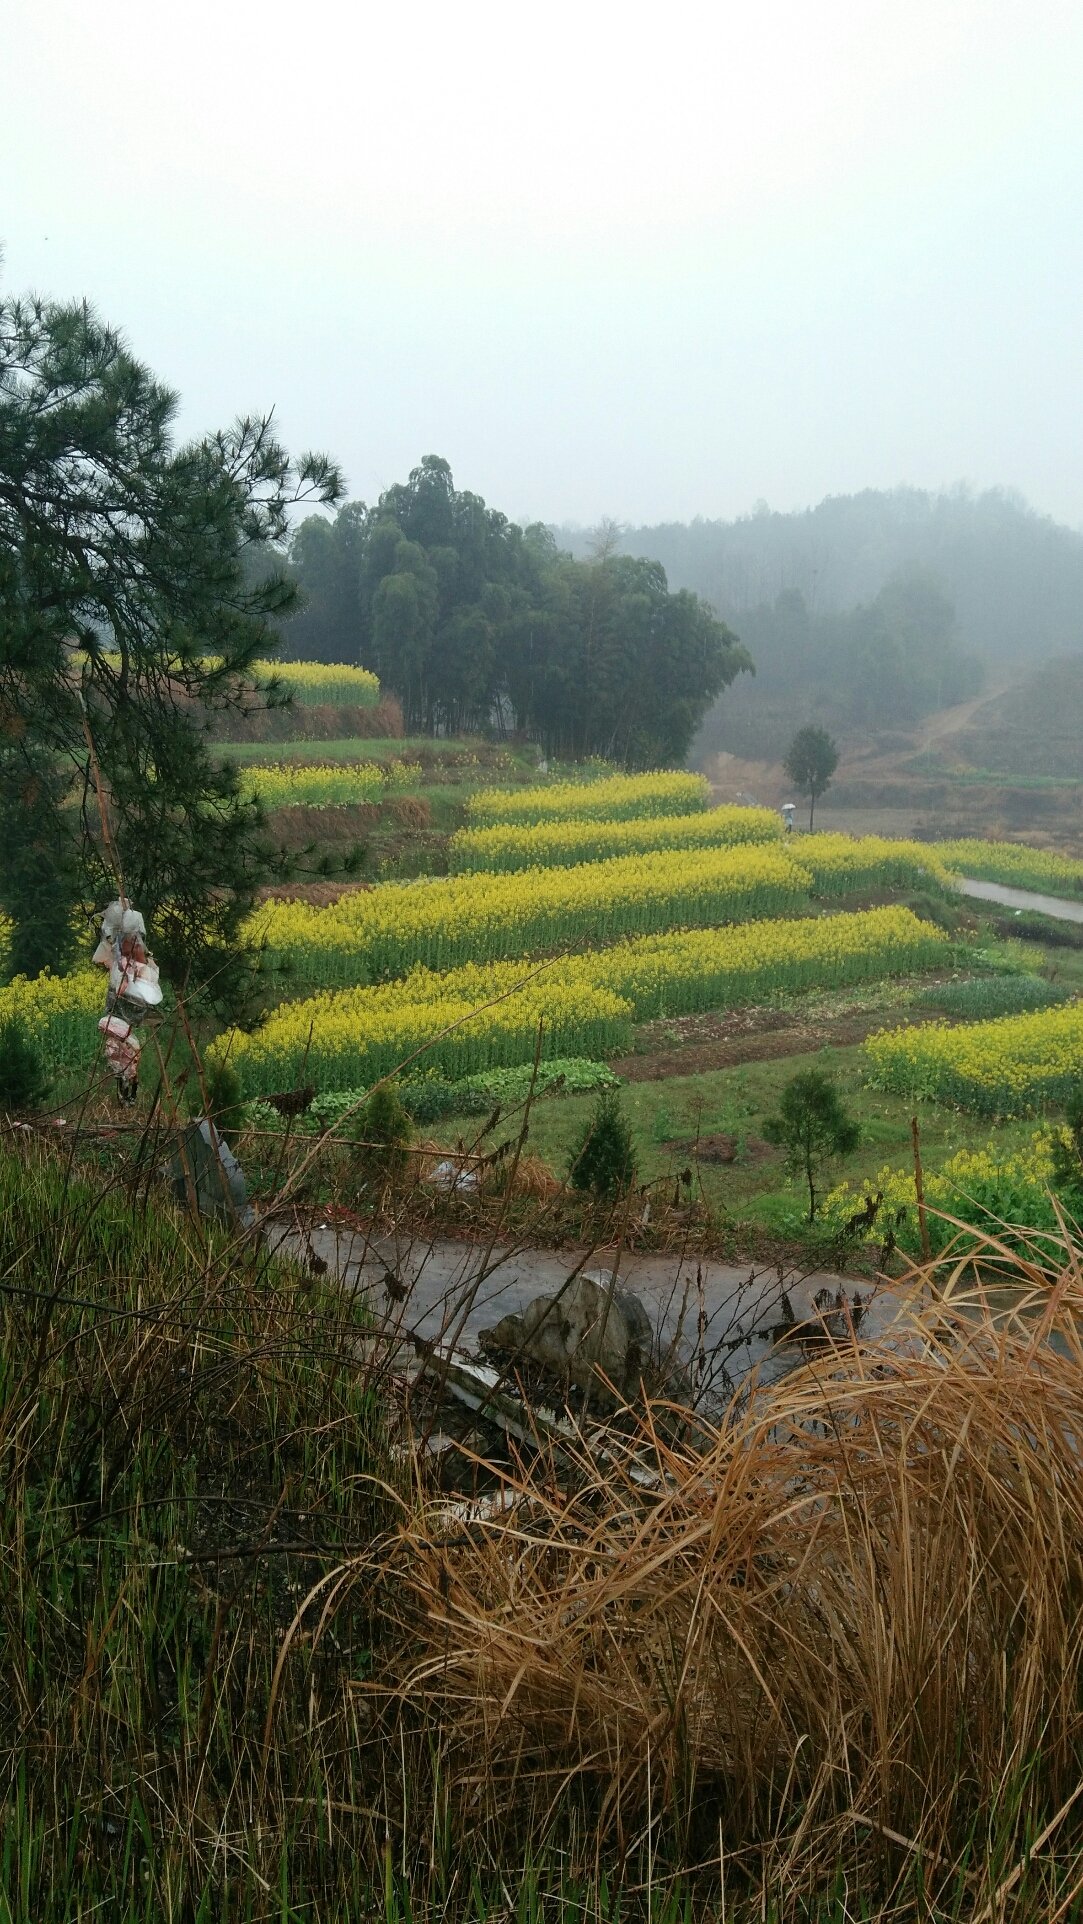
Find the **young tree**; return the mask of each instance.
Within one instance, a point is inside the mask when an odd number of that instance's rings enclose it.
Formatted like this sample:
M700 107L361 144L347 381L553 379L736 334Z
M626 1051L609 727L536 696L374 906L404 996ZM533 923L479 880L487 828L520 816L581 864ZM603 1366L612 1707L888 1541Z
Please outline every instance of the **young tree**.
M602 1092L573 1149L569 1161L569 1180L576 1191L593 1193L598 1200L613 1200L631 1187L636 1177L636 1155L631 1130L620 1104L619 1092L613 1088Z
M810 724L798 731L791 741L784 764L786 774L800 792L810 795L810 810L809 829L813 828L815 801L827 788L838 764L838 752L834 742L822 727Z
M854 1151L860 1139L860 1126L846 1111L832 1077L819 1070L809 1070L794 1077L781 1092L779 1114L764 1121L763 1132L767 1141L785 1150L789 1172L804 1177L809 1193L809 1223L814 1222L817 1206L816 1180L825 1163Z
M15 949L55 963L76 896L105 900L116 889L115 854L127 893L148 917L158 955L172 973L207 978L219 969L269 859L258 807L240 792L235 772L212 758L205 740L209 712L277 697L273 680L257 695L251 664L277 645L273 619L289 611L297 591L280 569L247 566L254 551L274 550L286 537L291 506L306 499L332 504L342 491L339 471L323 456L309 454L293 465L265 419L247 419L185 447L173 442L176 401L88 306L0 299L0 833L22 811L33 811L33 831L15 863L0 867L0 903L16 922ZM114 848L103 847L90 743L106 790ZM52 937L40 940L42 887L49 887Z

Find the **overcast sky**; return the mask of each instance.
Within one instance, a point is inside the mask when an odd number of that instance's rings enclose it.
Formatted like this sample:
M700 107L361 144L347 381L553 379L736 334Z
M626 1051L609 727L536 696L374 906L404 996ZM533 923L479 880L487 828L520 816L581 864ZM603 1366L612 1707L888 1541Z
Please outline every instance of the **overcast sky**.
M783 509L871 485L1008 484L1054 515L1083 525L1083 6L1074 0L731 0L634 9L626 4L341 4L0 0L0 229L6 288L91 298L157 373L181 391L186 433L274 404L288 445L325 447L345 465L352 496L370 499L431 451L450 459L456 479L517 518L644 521L737 514L761 497Z

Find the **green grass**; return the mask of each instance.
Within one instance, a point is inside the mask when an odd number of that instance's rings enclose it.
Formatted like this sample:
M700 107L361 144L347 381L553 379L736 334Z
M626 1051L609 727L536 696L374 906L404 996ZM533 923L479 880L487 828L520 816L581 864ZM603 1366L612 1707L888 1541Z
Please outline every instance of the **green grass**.
M1074 991L1067 983L1051 982L1042 977L1023 974L983 978L935 984L922 992L919 999L921 1003L957 1020L981 1020L1051 1007L1068 999Z
M214 752L228 759L245 762L279 762L291 760L314 762L341 760L348 761L377 761L391 759L412 759L423 753L430 756L443 746L429 737L377 738L355 737L328 741L301 740L282 742L215 742ZM485 748L489 745L464 739L446 745L448 753L467 753Z
M0 1143L0 1491L0 1657L5 1681L0 1696L0 1918L48 1924L93 1914L129 1920L224 1916L223 1878L249 1890L238 1915L252 1916L260 1884L246 1875L250 1843L227 1863L211 1841L219 1827L232 1830L237 1809L278 1806L277 1839L260 1868L297 1858L290 1881L323 1883L328 1853L307 1815L320 1795L321 1746L303 1737L313 1698L301 1664L282 1673L281 1732L264 1751L276 1648L307 1586L351 1545L364 1547L389 1513L378 1407L358 1354L364 1331L350 1300L269 1262L263 1246L209 1234L141 1187L124 1158L111 1179L75 1173L30 1143L16 1155ZM341 1625L348 1651L333 1661L325 1681L364 1674L371 1634L362 1597Z
M797 1236L803 1233L803 1191L786 1176L782 1153L762 1142L762 1121L776 1111L781 1090L793 1076L814 1066L836 1076L847 1104L862 1126L862 1143L854 1154L832 1168L832 1181L845 1177L855 1184L874 1177L886 1162L906 1165L911 1155L910 1121L914 1106L907 1099L868 1088L864 1078L864 1059L860 1046L822 1050L654 1081L628 1082L622 1092L622 1105L632 1128L641 1182L669 1176L692 1160L690 1148L676 1149L668 1144L720 1133L737 1139L735 1163L699 1165L705 1197L737 1219ZM593 1096L575 1096L535 1106L530 1117L530 1148L561 1175L594 1105ZM932 1168L963 1147L984 1148L991 1136L990 1124L927 1104L920 1115L923 1157ZM1035 1125L1022 1122L997 1125L996 1141L1021 1147L1030 1141ZM431 1131L435 1139L450 1146L469 1128L469 1119L447 1121Z

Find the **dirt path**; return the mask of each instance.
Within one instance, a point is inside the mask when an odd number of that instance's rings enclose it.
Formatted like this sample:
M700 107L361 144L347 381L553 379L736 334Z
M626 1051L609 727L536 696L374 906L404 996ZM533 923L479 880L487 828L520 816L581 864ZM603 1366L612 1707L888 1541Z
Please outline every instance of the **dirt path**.
M1006 692L1016 678L1010 675L1002 675L988 685L982 692L963 703L934 712L922 722L915 753L924 753L935 745L941 744L968 727L979 712Z

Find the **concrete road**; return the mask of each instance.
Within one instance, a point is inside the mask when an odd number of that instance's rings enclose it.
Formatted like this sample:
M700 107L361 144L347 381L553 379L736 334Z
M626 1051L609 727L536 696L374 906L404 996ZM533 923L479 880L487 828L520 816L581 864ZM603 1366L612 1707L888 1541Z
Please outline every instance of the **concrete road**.
M511 1312L519 1313L538 1294L554 1294L578 1272L606 1281L616 1272L620 1284L639 1294L656 1329L659 1356L672 1355L686 1363L700 1350L721 1392L758 1364L765 1375L779 1374L803 1358L797 1344L775 1342L776 1327L787 1321L786 1300L797 1322L817 1316L813 1299L819 1291L842 1292L849 1305L859 1293L862 1334L878 1334L898 1319L902 1305L899 1293L832 1273L726 1265L712 1260L605 1252L557 1252L515 1247L484 1247L471 1242L371 1239L360 1233L316 1226L303 1236L291 1231L276 1238L286 1252L303 1260L309 1251L350 1289L363 1291L373 1315L391 1330L475 1352L480 1332Z

